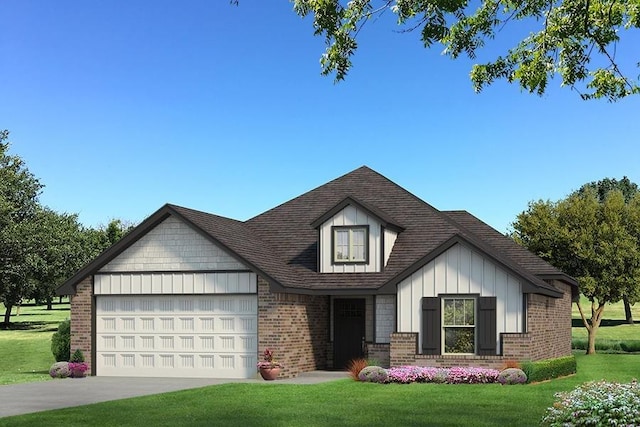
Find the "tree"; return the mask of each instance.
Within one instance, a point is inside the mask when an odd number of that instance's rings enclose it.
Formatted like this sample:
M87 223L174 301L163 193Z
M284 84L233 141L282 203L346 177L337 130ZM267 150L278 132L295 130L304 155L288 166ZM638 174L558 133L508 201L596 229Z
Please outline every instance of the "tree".
M584 325L588 331L588 345L587 354L595 354L595 338L600 325L606 304L620 301L624 295L636 297L640 278L640 248L636 237L640 226L640 195L635 195L628 204L619 190L609 191L601 203L593 189L586 189L557 202L541 201L530 203L527 210L519 214L513 225L514 229L512 236L516 241L578 280L581 292L591 303L590 318L586 316L580 303L577 303Z
M427 48L439 43L444 46L444 53L453 58L465 54L474 60L487 41L501 38L511 45L513 35L503 31L505 26L517 25L530 34L491 61L472 66L471 79L477 93L498 79L504 79L511 83L516 82L524 90L543 95L552 76L559 75L563 85L576 90L584 100L602 98L615 101L632 94L640 93L640 77L629 77L632 73L615 57L623 30L640 29L640 8L636 0L584 0L516 1L482 0L472 3L466 0L354 0L346 2L337 0L292 0L296 14L303 16L312 15L315 35L324 36L327 47L321 58L322 71L324 75L335 73L336 81L344 80L352 65L351 59L357 48L357 37L366 22L389 11L396 15L398 24L404 26L406 32L421 29L421 40Z
M608 178L598 181L594 181L583 185L578 191L578 193L584 193L590 190L595 191L600 202L603 203L609 192L613 190L619 190L622 194L626 203L629 203L634 196L640 192L639 186L631 181L625 176L620 180ZM631 300L629 295L624 295L623 300L626 322L630 324L634 324L631 308L631 305L639 301L637 298ZM636 234L636 238L640 240L640 234Z
M18 304L31 293L33 284L30 279L29 259L36 244L33 238L33 220L36 215L38 204L38 199L42 186L36 178L31 174L22 160L17 156L8 155L9 144L5 142L8 137L8 130L0 131L0 299L5 305L4 325L9 326L11 309Z
M29 266L31 270L31 278L35 283L33 297L40 301L46 301L48 310L52 310L52 303L57 287L65 280L70 277L96 253L88 236L87 231L79 222L76 214L61 214L45 207L40 207L36 215L32 229L33 237L38 243L37 247L33 250L29 259Z

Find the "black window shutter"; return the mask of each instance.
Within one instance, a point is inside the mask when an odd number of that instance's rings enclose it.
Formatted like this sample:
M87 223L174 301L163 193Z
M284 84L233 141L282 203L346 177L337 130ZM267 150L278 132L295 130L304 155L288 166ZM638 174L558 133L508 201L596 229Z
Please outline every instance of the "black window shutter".
M477 327L478 341L478 355L496 355L496 297L480 297L478 300L478 321L476 327Z
M422 300L422 354L441 354L441 314L440 299L436 297L424 297Z

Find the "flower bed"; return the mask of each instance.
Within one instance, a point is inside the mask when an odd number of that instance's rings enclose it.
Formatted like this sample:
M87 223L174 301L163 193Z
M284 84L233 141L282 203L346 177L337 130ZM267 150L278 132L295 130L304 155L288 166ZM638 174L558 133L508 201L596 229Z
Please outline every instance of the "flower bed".
M633 426L640 425L640 384L635 380L628 384L614 383L603 381L586 383L569 392L555 393L557 399L552 408L547 408L547 412L542 421L542 425L549 426L598 426L602 425Z
M478 384L493 383L497 382L500 371L493 369L466 367L438 368L432 367L405 366L387 369L387 383L399 383L406 384L416 382L429 383L468 384Z

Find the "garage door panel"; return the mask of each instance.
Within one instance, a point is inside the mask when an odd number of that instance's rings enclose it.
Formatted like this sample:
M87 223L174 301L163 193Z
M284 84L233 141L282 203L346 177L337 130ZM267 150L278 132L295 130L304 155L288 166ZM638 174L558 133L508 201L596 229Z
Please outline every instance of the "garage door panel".
M249 378L255 376L255 357L246 355L222 354L158 353L101 353L99 357L100 371L102 376L174 377L204 377L227 378Z
M97 352L97 375L110 376L158 376L191 377L246 378L255 377L257 357L257 295L193 296L97 296L96 342Z

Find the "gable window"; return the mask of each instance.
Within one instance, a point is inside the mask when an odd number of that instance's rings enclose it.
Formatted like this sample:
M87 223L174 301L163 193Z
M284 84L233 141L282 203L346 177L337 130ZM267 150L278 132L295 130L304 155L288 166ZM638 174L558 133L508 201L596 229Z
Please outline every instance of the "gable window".
M444 353L458 353L475 354L475 329L476 324L475 307L475 298L442 298L443 307L442 314Z
M368 226L337 226L333 228L333 263L364 263L368 262Z

